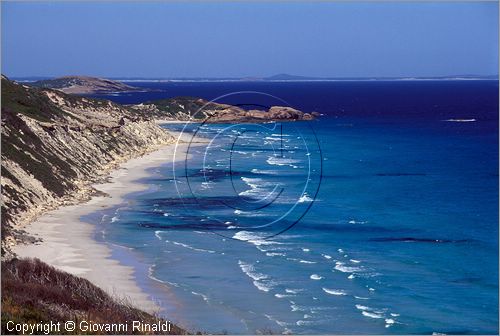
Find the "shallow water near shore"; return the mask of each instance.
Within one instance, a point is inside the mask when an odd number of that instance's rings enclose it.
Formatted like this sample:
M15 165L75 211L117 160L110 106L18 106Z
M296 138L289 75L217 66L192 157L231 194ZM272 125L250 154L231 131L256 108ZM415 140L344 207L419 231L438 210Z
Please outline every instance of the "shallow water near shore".
M397 87L344 84L314 84L315 90L285 83L267 89L288 101L299 95L304 100L294 106L308 111L317 110L325 114L319 121L258 125L190 125L184 131L196 138L217 139L208 145L190 147L190 159L178 161L174 168L167 163L152 170L150 177L141 180L149 189L128 196L124 205L93 214L85 219L97 223L96 237L104 242L117 245L114 256L136 268L140 285L162 304L164 314L192 329L209 332L250 333L264 331L312 334L328 333L427 334L433 332L491 334L498 333L498 128L496 83L464 83L425 83L398 91ZM200 84L197 88L193 83L172 90L190 90L190 95L212 97L224 84ZM333 96L343 89L346 96L336 103L322 98ZM426 102L418 98L427 91L433 95ZM164 125L179 132L184 124ZM373 98L374 90L386 98ZM388 99L390 95L398 97L395 102ZM477 104L478 91L483 99ZM126 95L114 99L132 99ZM406 110L401 107L404 95Z

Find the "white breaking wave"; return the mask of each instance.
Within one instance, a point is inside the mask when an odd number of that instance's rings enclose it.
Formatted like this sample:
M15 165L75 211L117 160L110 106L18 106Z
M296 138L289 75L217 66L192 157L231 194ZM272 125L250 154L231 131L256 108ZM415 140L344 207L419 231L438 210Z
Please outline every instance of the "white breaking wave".
M315 201L312 198L307 195L307 193L305 193L299 198L298 203L310 202Z
M238 194L241 196L246 196L260 200L264 199L268 197L272 194L276 187L279 183L274 182L266 181L260 178L253 178L241 177L241 180L247 184L250 188L250 189L243 191Z
M264 138L265 140L276 141L281 141L282 139L278 137L272 137L268 136Z
M305 260L299 260L300 263L309 264L316 264L317 262Z
M165 232L164 231L158 230L156 232L155 230L155 235L159 240L163 239L161 237L161 233Z
M384 316L380 314L378 314L366 311L362 311L362 315L372 318L379 319L384 318Z
M258 242L257 241L257 245L253 243L252 243L259 251L264 252L275 252L279 251L283 252L284 251L289 251L293 249L291 248L285 247L282 245L262 244ZM275 242L273 243L280 244L284 244Z
M268 283L268 284L263 283L258 281L253 281L254 286L260 290L265 292L269 292L273 287L272 285Z
M370 310L370 307L357 304L354 306L359 310L364 310L362 311L366 310Z
M323 279L323 277L317 274L312 274L310 277L310 279L315 280L319 280Z
M450 122L474 122L477 120L474 118L470 118L472 119L449 119L443 121Z
M180 287L180 285L176 283L167 281L165 280L161 280L155 277L153 274L154 271L153 270L155 266L150 266L148 269L148 277L153 280L159 282L163 284L166 284L171 285L175 287Z
M249 242L256 246L265 245L281 245L285 243L282 243L278 242L264 239L264 237L254 233L247 231L240 231L236 233L235 233L233 237L232 238L240 240Z
M302 162L300 160L285 158L272 156L267 159L267 163L271 165L285 166L284 165L294 166L294 164Z
M266 214L265 213L261 213L256 211L244 211L237 209L235 211L234 209L234 214L243 216L248 217L255 217L266 216Z
M385 319L385 323L386 323L385 327L388 328L394 324L395 322L395 320L393 319L387 318L389 319Z
M216 253L216 251L203 249L193 247L187 244L182 243L174 241L171 242L171 243L178 246L182 246L182 247L190 249L195 251L202 252L212 253Z
M298 311L309 311L309 309L295 304L296 303L292 303L290 307L293 312Z
M386 318L385 317L383 312L387 310L388 309L383 309L379 310L366 306L358 304L356 304L355 307L362 312L362 315L368 317L376 319L382 319L385 318L386 328L388 328L392 326L392 325L397 322L393 319L391 318ZM398 316L398 314L391 313L390 315L394 317L394 316Z
M266 255L271 257L276 256L286 256L286 254L285 253L277 252L266 252Z
M268 292L274 287L272 282L270 282L267 275L262 273L257 272L253 264L246 263L240 260L239 259L238 263L240 267L245 274L252 279L255 287L261 291Z
M351 220L347 223L352 224L364 224L368 222L366 221L359 221Z
M312 321L308 321L300 320L295 323L299 326L310 325L314 324L314 322Z
M345 291L341 290L330 289L326 288L322 288L324 292L325 292L332 295L343 296L348 294Z
M254 168L254 169L251 170L252 173L257 174L273 175L277 175L278 173L278 171L270 170L263 170Z
M275 294L274 296L278 298L283 298L292 297L295 295L285 294Z
M212 189L212 185L214 185L214 183L210 181L206 181L201 183L200 188L204 190L211 189Z
M337 261L335 266L334 268L339 271L345 273L351 273L359 271L361 271L362 270L358 267L344 266L346 265L342 262Z
M240 267L245 274L251 278L256 281L262 280L268 278L268 276L264 274L256 272L254 266L254 265L248 263L242 262L244 261L239 260L238 263Z
M194 295L199 296L201 296L205 302L208 302L208 297L206 295L192 291L191 293Z
M300 263L309 264L316 264L317 262L305 260L300 259L296 258L287 258L287 260L294 261L296 261Z

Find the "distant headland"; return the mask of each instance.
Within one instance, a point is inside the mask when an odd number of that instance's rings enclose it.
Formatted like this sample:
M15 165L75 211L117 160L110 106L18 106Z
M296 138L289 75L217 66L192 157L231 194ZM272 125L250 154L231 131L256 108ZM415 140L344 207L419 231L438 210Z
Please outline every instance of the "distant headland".
M65 76L52 79L41 80L30 83L30 86L59 90L65 93L72 94L94 94L103 93L122 92L139 91L144 89L131 86L118 81L107 79L84 76Z
M266 110L246 110L236 106L207 101L196 97L175 97L147 102L143 104L129 105L128 107L143 117L167 120L198 121L204 121L210 123L259 122L280 121L308 121L320 116L318 112L306 113L290 107L280 106L273 106ZM41 80L24 83L36 88L56 90L67 94L82 95L117 93L140 91L147 91L148 89L135 87L116 80L84 76L66 76L53 79Z

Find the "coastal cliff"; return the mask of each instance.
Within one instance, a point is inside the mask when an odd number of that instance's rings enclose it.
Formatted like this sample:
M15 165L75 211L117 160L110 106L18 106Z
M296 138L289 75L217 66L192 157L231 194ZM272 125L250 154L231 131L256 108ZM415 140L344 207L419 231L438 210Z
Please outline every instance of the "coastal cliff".
M318 112L306 113L290 107L278 106L273 106L266 110L258 110L256 109L246 110L237 106L206 101L200 98L186 97L178 97L174 98L158 100L134 105L130 105L131 108L143 114L157 118L187 121L204 121L208 123L233 123L283 121L306 121L313 120L320 115Z
M22 226L49 209L87 199L95 192L89 184L103 178L108 171L119 163L153 150L160 146L175 141L172 136L153 122L133 110L111 102L71 96L55 90L34 88L14 82L2 76L2 120L1 130L2 162L1 166L2 186L2 256L9 256L10 247L17 240L27 240L22 230Z

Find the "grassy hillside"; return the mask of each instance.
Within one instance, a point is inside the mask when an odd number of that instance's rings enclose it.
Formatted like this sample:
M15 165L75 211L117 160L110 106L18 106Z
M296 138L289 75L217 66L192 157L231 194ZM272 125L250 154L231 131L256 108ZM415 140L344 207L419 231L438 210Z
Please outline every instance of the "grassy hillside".
M74 321L77 325L82 321L92 321L96 323L124 323L128 321L128 332L122 334L134 334L132 330L131 321L143 321L147 323L155 323L162 319L134 308L127 304L125 300L116 300L103 291L86 280L58 270L36 259L14 259L2 263L1 334L12 334L7 328L7 322L11 321L15 323L36 323L59 322ZM171 324L171 331L163 334L186 334L185 330ZM66 333L62 327L62 333Z
M169 118L179 120L204 120L207 116L207 111L214 113L218 111L222 111L229 109L239 110L239 108L228 105L209 102L201 98L189 97L174 97L176 98L163 99L151 101L136 105L132 105L131 107L143 114L156 118Z

